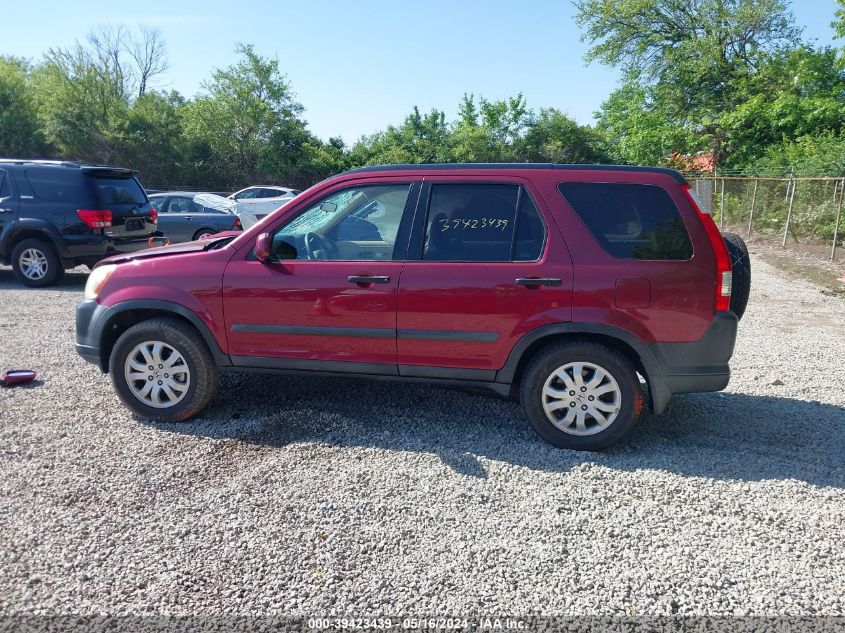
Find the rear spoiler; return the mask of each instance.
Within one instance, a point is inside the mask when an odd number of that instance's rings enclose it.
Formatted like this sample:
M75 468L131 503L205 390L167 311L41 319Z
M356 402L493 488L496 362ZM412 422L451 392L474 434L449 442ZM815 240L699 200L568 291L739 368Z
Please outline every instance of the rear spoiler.
M121 178L138 177L139 171L125 168L104 167L95 166L84 166L80 168L82 172L87 174L106 177L123 177Z

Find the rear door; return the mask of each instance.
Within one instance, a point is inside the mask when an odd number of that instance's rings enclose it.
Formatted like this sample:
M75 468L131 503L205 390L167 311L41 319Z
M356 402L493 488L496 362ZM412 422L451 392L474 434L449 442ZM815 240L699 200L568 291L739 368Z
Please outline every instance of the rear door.
M5 170L0 169L0 234L1 236L6 227L12 223L16 217L18 208L18 197L16 194L12 180L12 175Z
M551 323L571 320L572 272L570 256L541 196L529 181L520 178L458 177L438 176L424 186L416 216L407 258L400 283L397 322L399 371L401 375L447 377L489 380L503 366L516 341L528 330Z
M158 211L158 230L162 232L166 238L172 242L179 242L186 241L184 236L185 232L185 227L180 215L172 212L174 196L155 196L150 198L152 204Z
M193 201L193 196L183 196L173 195L168 197L167 219L172 231L173 236L170 240L183 242L192 240L197 230L201 227L200 222L202 214L198 212L202 207Z

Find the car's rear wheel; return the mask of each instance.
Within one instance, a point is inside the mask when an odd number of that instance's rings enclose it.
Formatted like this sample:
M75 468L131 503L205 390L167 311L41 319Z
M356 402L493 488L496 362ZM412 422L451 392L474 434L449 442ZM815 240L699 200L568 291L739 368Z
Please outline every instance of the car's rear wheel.
M52 245L45 241L35 238L29 238L18 243L13 250L11 260L13 271L18 280L25 285L32 287L44 287L52 285L60 281L64 274L61 260Z
M119 337L111 353L109 369L117 393L126 406L140 416L164 422L182 422L199 413L211 400L216 390L219 378L219 370L205 343L192 326L174 319L158 318L139 323L129 328Z
M539 353L529 364L523 376L520 387L520 399L527 415L538 435L555 446L577 450L595 451L605 449L619 441L633 426L643 407L643 393L635 370L625 356L604 346L584 341L573 341L552 346Z
M738 318L742 317L749 301L751 280L751 271L750 256L745 242L739 235L732 233L723 233L723 238L731 261L732 271L732 287L730 307Z
M201 229L194 234L193 239L196 240L202 239L215 234L215 231L208 229Z

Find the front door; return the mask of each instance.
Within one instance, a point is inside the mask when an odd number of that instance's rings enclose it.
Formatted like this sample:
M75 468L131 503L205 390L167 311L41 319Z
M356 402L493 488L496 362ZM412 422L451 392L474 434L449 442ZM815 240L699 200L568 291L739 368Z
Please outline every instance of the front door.
M5 226L14 220L17 212L18 204L18 198L15 194L13 184L11 181L11 175L4 170L0 170L0 235L2 235Z
M547 324L571 320L572 290L572 267L569 253L539 193L520 179L497 178L495 183L483 178L472 179L441 177L424 185L400 286L397 326L400 375L492 380L521 336L532 329Z
M396 315L398 282L407 243L408 227L418 185L407 180L383 179L377 184L347 184L313 200L304 200L300 209L269 227L272 261L268 263L255 260L253 248L243 249L228 264L224 278L224 300L229 351L235 365L384 374L396 374Z

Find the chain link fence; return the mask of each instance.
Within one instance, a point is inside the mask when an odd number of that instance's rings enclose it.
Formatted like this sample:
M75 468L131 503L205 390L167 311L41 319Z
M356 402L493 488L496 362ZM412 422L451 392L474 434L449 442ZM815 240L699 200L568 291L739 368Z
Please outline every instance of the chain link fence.
M845 260L845 229L843 217L843 200L845 196L845 177L791 177L783 178L689 175L688 178L704 209L710 211L720 228L738 233L747 239L779 245L784 248L798 250L825 257L832 261Z

